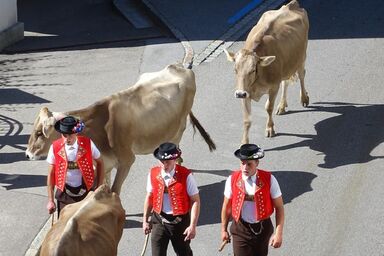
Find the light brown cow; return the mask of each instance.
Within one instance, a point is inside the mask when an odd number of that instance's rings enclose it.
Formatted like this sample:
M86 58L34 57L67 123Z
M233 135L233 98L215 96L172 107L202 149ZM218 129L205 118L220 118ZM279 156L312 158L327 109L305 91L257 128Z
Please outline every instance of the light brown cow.
M309 98L304 85L306 52L308 37L309 23L306 11L299 6L298 2L294 0L288 4L283 6L278 10L273 10L265 12L257 23L250 32L245 42L245 47L235 54L225 50L228 60L235 62L235 69L237 82L235 96L242 99L244 129L242 139L242 143L249 143L249 131L251 124L251 100L259 101L262 95L269 94L265 107L268 114L268 119L266 125L266 136L271 137L275 135L274 124L272 116L275 100L277 96L280 82L282 89L282 96L276 114L283 114L287 106L286 91L288 83L298 74L301 86L301 102L304 107L308 106L309 102Z
M122 235L125 219L125 211L122 206L119 196L115 193L112 193L107 185L102 185L94 192L90 192L85 199L77 203L68 205L61 211L59 219L52 227L47 234L42 244L40 251L40 256L54 256L63 255L80 256L117 255L117 247Z
M29 159L35 160L46 156L50 145L54 139L59 137L53 126L56 121L66 115L76 116L85 122L84 134L93 140L101 152L105 167L107 179L109 183L111 169L116 167L117 171L112 188L113 191L119 194L123 183L135 158L135 154L150 154L160 144L167 141L178 144L186 127L186 120L189 114L192 125L196 126L208 145L211 151L215 149L215 145L208 134L193 115L191 110L193 103L196 87L194 74L192 70L184 68L180 65L170 65L160 71L141 75L136 84L129 88L107 97L84 109L71 111L66 113L54 113L43 107L34 123L34 127L28 143L26 154Z

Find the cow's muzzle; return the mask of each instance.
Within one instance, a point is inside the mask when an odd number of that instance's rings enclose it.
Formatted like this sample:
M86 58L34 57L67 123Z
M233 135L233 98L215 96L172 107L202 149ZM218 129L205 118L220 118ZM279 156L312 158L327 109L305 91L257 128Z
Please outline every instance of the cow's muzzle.
M38 156L34 154L28 150L25 152L25 154L27 159L32 160L39 160L43 157L39 156Z
M248 93L246 91L240 90L236 90L235 92L235 96L236 98L240 98L242 99L248 97Z

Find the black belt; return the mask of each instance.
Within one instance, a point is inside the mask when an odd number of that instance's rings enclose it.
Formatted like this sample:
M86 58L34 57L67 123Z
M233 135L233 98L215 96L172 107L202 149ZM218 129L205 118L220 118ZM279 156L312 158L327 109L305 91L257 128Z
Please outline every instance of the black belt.
M154 215L159 222L163 224L172 224L174 225L180 223L187 214L183 215L179 215L175 216L171 214L167 214L163 212L162 212L159 214L155 212L154 211Z

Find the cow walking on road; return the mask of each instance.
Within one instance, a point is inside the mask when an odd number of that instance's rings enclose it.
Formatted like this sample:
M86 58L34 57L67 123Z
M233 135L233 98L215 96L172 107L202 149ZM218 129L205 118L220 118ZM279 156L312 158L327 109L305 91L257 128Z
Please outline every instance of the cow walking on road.
M308 39L309 22L306 11L300 7L297 1L293 0L288 4L283 6L278 10L273 10L265 12L257 23L250 32L245 42L245 46L235 54L225 50L228 60L235 62L235 69L237 82L235 96L242 99L244 129L242 139L242 144L249 143L249 131L251 124L251 100L259 101L264 94L268 94L268 99L265 106L268 116L266 127L266 136L269 137L275 136L274 123L272 117L275 102L281 82L282 92L281 99L276 114L283 114L287 106L286 93L288 83L294 79L297 73L300 80L301 90L301 103L305 108L309 103L309 98L304 84L306 52Z
M111 190L119 194L123 183L135 159L135 154L150 154L160 144L166 141L172 142L178 145L186 126L186 120L189 115L193 127L198 129L211 150L216 148L214 143L191 111L196 90L195 77L192 70L183 68L182 65L170 65L158 72L142 74L136 84L129 88L107 97L86 108L62 113L51 112L45 107L41 109L34 123L34 127L29 140L26 154L28 158L34 160L46 156L50 145L54 139L59 138L59 134L53 127L56 121L67 115L75 116L85 123L84 135L92 139L100 151L103 159L107 180L109 184L111 171L114 167L118 170Z

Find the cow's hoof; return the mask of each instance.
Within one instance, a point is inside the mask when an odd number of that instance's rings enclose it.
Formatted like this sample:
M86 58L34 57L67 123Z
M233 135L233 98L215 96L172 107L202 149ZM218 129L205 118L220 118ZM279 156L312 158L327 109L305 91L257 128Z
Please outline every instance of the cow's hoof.
M309 97L307 96L303 97L302 96L301 102L303 107L308 107L309 103Z
M286 112L285 108L278 108L276 112L276 115L282 115L286 113Z
M270 137L268 138L273 137L276 135L276 134L273 128L269 128L271 129L266 129L266 137Z

